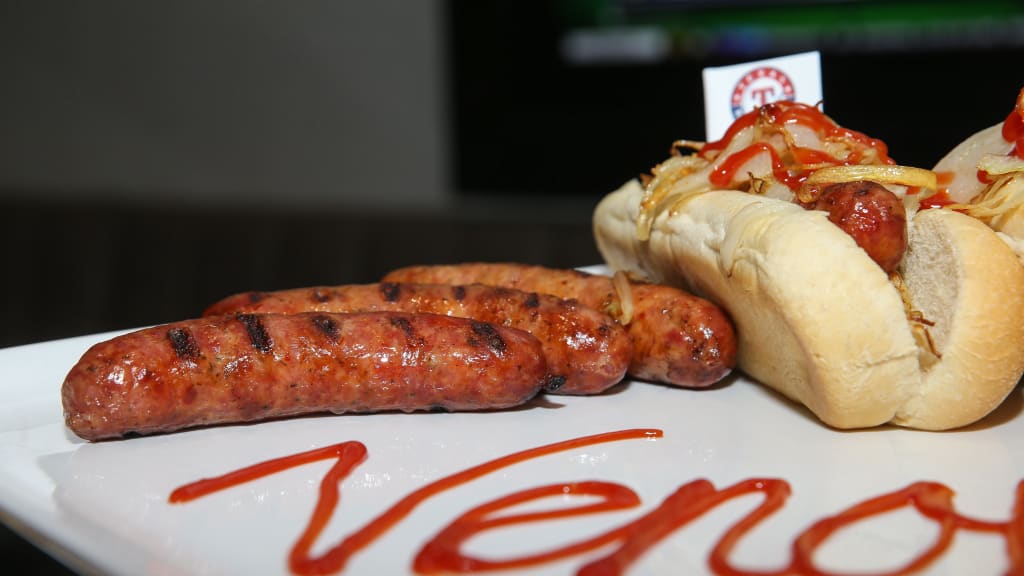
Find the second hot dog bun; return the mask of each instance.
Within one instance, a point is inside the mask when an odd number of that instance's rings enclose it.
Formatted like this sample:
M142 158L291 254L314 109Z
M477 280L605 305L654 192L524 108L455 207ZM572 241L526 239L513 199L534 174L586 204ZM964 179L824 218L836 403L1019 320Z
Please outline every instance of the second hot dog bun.
M956 146L939 161L933 169L944 183L940 191L961 210L978 218L1000 233L1024 261L1024 150L1024 88L1018 95L1016 105L1003 122L978 131Z
M1013 389L1024 370L1024 269L1006 244L979 220L952 211L935 209L919 211L911 221L908 248L900 269L906 288L903 293L849 236L829 221L823 212L806 210L790 202L738 191L717 190L691 195L654 215L646 240L640 240L636 231L644 189L633 180L603 199L595 210L593 224L598 247L608 266L653 281L682 285L723 306L732 316L739 336L737 366L754 379L803 404L828 425L842 429L871 427L887 423L938 431L967 425L989 414ZM932 325L916 324L908 319L908 309Z

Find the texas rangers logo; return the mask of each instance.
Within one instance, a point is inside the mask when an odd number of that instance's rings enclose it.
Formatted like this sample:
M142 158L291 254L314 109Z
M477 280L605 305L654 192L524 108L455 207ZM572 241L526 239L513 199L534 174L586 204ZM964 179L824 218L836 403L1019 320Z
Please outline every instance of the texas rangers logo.
M784 72L776 68L768 66L764 66L753 69L743 76L734 87L731 98L731 107L734 118L738 118L745 112L765 104L781 100L795 100L795 90L791 80Z

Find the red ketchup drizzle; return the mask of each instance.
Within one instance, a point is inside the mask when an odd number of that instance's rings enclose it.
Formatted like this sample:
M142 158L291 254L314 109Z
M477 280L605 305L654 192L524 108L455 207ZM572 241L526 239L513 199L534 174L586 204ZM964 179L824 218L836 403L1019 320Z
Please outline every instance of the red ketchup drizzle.
M460 551L465 541L485 531L506 526L632 508L641 504L634 490L620 484L599 481L553 484L518 491L484 503L462 514L431 539L415 557L413 568L417 573L474 572L535 566L613 545L612 551L583 565L576 573L581 576L613 576L623 574L640 556L670 534L729 500L752 494L764 495L759 504L725 532L709 553L708 564L713 573L724 576L782 576L791 574L830 576L835 573L818 568L813 557L821 545L840 530L872 517L910 506L940 527L933 544L896 569L875 574L883 576L912 574L927 567L946 552L958 530L1002 535L1005 541L1010 574L1024 574L1024 480L1018 484L1011 518L1004 522L981 520L959 514L953 504L953 490L937 482L916 482L904 488L863 501L835 515L814 522L793 540L789 565L775 570L757 571L735 567L728 558L745 535L781 508L792 491L783 479L752 478L719 490L709 480L697 479L683 485L652 510L622 526L573 543L531 555L495 560L471 557ZM368 545L431 496L516 463L565 450L618 440L662 437L662 431L654 429L633 429L582 437L517 452L453 474L412 492L319 558L310 558L310 549L332 515L339 498L339 484L367 455L362 443L347 442L265 462L215 478L201 480L175 489L168 500L172 502L185 502L292 467L329 458L338 460L322 481L318 503L308 525L290 553L289 566L296 574L323 574L341 571L350 557ZM503 510L539 499L563 495L596 496L599 500L574 507L496 515Z
M185 502L293 467L320 460L336 457L338 461L321 481L320 496L308 525L290 553L289 568L296 574L326 574L341 571L354 554L370 544L411 512L418 505L432 496L508 466L545 455L591 445L629 439L648 439L662 437L662 431L655 429L629 429L571 439L518 452L472 467L424 486L406 496L320 557L312 558L309 553L317 538L330 519L339 499L339 484L366 455L365 446L357 442L347 442L276 459L213 478L200 480L177 488L168 498L171 503Z
M1024 113L1016 108L1008 116L1004 122L1002 128L1002 136L1005 141L1014 143L1014 148L1011 153L1024 160Z
M741 130L754 124L760 114L759 110L756 109L742 115L733 122L728 128L723 138L717 141L706 143L698 153L702 158L709 159L723 150Z
M792 189L798 188L801 182L807 177L806 173L795 175L790 174L774 149L766 143L760 142L751 145L729 156L714 169L708 178L711 184L718 188L726 188L732 181L740 167L759 154L766 153L770 155L773 169L773 174L777 181L782 182Z
M935 208L940 208L956 204L949 195L949 185L954 181L956 174L951 171L936 171L936 175L937 191L930 196L921 199L919 206L921 210ZM977 174L978 181L987 182L987 173L979 170Z
M921 199L920 204L920 209L939 208L950 205L955 203L949 196L947 189L940 187L937 192L926 198Z
M732 141L741 130L753 125L759 118L771 125L800 124L814 130L825 140L842 140L855 142L861 146L851 150L848 156L842 161L820 150L797 147L790 148L795 162L806 165L819 165L823 164L842 165L858 164L865 160L865 150L873 149L881 161L887 164L895 163L888 155L888 149L883 141L867 137L862 133L841 127L826 116L816 107L798 103L776 102L744 114L731 124L722 139L705 144L698 153L703 159L714 160ZM793 190L798 189L811 170L790 170L771 146L763 142L756 142L722 160L708 178L712 185L719 188L727 187L744 164L760 153L770 153L774 178Z
M937 185L940 190L947 187L952 183L955 178L955 173L951 171L935 171Z

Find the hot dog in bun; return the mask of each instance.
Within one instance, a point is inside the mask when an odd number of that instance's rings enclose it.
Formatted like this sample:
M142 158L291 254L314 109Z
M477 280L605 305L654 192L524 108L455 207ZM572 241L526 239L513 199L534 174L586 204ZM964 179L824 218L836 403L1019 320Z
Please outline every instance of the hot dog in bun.
M779 101L740 117L719 142L676 142L672 156L643 177L627 183L601 200L592 218L597 245L608 267L643 279L684 286L723 306L733 318L738 336L737 366L757 381L802 404L827 425L844 429L890 424L938 431L964 426L983 418L1005 399L1024 371L1024 269L1009 246L980 220L953 210L931 207L922 210L920 198L934 198L938 185L934 171L896 165L883 142L838 125L814 106Z
M939 180L939 190L935 198L935 203L949 203L951 208L961 210L980 219L1002 234L1020 256L1024 258L1024 88L1017 97L1016 104L1004 121L977 132L950 151L934 168Z

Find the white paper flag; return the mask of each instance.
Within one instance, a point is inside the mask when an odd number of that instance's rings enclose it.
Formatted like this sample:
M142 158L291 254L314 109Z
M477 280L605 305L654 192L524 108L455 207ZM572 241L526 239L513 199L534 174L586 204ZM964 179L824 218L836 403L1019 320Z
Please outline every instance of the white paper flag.
M814 105L822 101L820 55L817 51L728 66L704 68L703 73L705 108L705 140L710 141L719 139L736 118L760 105L781 100L788 100Z

